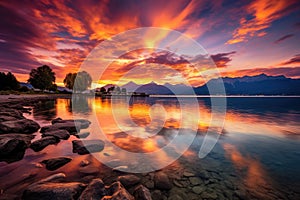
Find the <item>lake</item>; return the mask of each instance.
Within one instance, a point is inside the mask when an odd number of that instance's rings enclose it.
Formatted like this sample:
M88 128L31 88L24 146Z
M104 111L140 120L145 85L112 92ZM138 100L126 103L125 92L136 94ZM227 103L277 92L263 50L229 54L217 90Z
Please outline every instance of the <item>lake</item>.
M158 97L138 97L134 98L124 97L109 99L82 97L77 97L72 100L60 98L47 101L41 101L33 107L32 114L25 114L25 117L35 120L42 126L49 125L52 119L59 117L63 119L80 118L89 119L93 124L86 130L91 133L87 139L101 139L106 141L106 146L102 152L91 155L79 155L72 153L72 140L76 139L73 135L69 140L63 141L56 145L51 145L39 152L35 152L28 148L23 160L9 164L0 162L0 179L6 181L1 181L0 188L9 193L19 194L28 184L54 173L42 168L37 164L45 159L60 156L68 156L74 158L71 162L54 172L65 172L69 181L85 179L84 175L78 172L80 163L84 159L88 160L99 169L99 176L107 183L113 182L117 176L125 172L112 171L110 167L119 167L120 171L131 172L142 172L137 174L142 178L142 183L150 188L151 192L156 190L152 183L153 171L162 169L172 181L173 187L170 191L161 191L161 196L170 196L173 192L189 199L300 199L300 98L294 97L231 97L227 98L226 116L216 108L216 117L225 118L224 124L213 118L211 106L211 99L206 97L192 98ZM198 154L208 129L217 132L218 141L209 154L200 160ZM36 139L40 138L40 134L36 133Z

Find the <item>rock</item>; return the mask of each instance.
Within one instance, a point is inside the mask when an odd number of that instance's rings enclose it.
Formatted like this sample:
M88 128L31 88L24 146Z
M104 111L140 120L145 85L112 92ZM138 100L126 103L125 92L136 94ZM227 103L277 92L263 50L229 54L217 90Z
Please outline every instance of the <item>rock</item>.
M209 179L210 178L207 171L203 170L202 170L198 172L198 176L202 178L203 179Z
M51 144L56 144L60 141L58 139L52 136L47 136L45 137L44 137L31 143L30 148L34 150L36 152L43 150L44 148Z
M143 184L149 189L153 189L154 187L154 182L151 180L148 181Z
M203 183L202 180L196 177L189 177L189 180L192 186L199 185L202 183Z
M42 137L51 136L53 136L59 139L67 140L70 136L69 132L65 130L51 130L47 131L43 133L42 132Z
M183 176L187 177L191 177L195 176L195 174L187 171L184 171Z
M192 191L197 194L201 194L205 189L205 188L200 186L196 186L192 188Z
M17 136L22 134L6 134L4 135L0 135L0 161L4 161L8 163L9 163L21 160L24 156L26 148L27 149L30 142L30 141L34 136L29 137Z
M73 153L77 153L81 155L87 154L95 152L101 152L104 148L105 143L101 140L83 140L85 141L78 140L74 140L72 141L73 147Z
M66 178L66 175L63 173L56 173L58 174L54 174L37 182L34 184L39 184L47 182L52 182L61 181L61 180Z
M1 108L0 115L0 122L6 121L10 121L20 119L25 119L25 117L24 117L22 112L15 109L7 108Z
M80 133L73 135L76 136L78 138L87 138L90 134L90 132L82 132L84 133Z
M107 189L107 196L105 196L100 200L134 200L134 198L122 185L119 181L116 182L110 185Z
M82 193L79 198L79 200L90 200L99 199L99 200L107 194L104 183L103 182L101 179L97 178L98 179L93 179L87 187Z
M77 199L85 187L87 185L77 182L63 183L43 182L45 183L40 183L31 185L26 189L25 190L23 194L22 199L27 200L41 200L39 199L48 200L55 200L53 199L60 200L70 200Z
M45 160L43 160L42 163L46 165L46 169L51 170L49 171L53 171L63 166L71 161L72 159L68 157L58 157L60 158L56 158Z
M128 166L122 165L123 166L118 166L113 168L113 171L127 171L128 170Z
M172 188L172 184L169 179L167 175L165 173L161 172L156 172L158 173L155 173L154 179L155 187L159 189L168 190L170 190Z
M173 182L174 185L181 188L184 187L180 182L174 179Z
M118 181L120 181L121 182L123 186L128 187L135 185L140 182L140 178L138 176L134 175L123 175L125 176L120 176L118 177Z
M87 165L89 166L81 167L79 170L79 172L84 175L95 175L99 173L99 169L98 167Z
M217 194L214 192L209 192L211 193L204 191L201 195L202 198L204 199L213 200L218 198Z
M42 127L40 131L41 133L45 133L47 131L61 130L65 130L69 132L71 134L77 133L77 128L79 132L80 130L80 124L79 126L78 124L76 128L76 124L72 122L68 122L66 123L58 123L51 125Z
M134 195L135 199L140 200L152 200L151 194L149 190L145 187L142 185L140 185L136 187L134 191Z
M155 191L151 192L151 196L153 200L162 200L163 198L163 196L160 190L153 190Z
M63 120L61 118L57 118L51 121L53 122L50 123L54 124L61 123L78 123L81 127L82 129L87 128L88 128L91 123L89 120L83 119L74 119L76 120L71 119Z
M90 164L91 163L87 160L83 160L80 162L80 166L83 167L84 167Z
M39 124L32 120L28 119L18 119L16 120L10 121L6 121L0 122L0 134L7 133L15 133L30 134L35 132L40 128Z
M171 196L167 199L170 200L183 200L179 195L176 194Z

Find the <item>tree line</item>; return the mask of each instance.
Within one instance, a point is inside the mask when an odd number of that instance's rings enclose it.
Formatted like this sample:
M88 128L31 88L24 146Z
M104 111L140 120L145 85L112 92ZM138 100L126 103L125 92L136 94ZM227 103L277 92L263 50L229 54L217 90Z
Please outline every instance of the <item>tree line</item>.
M49 66L44 65L32 70L29 74L29 78L27 82L31 84L35 88L44 91L46 90L51 91L57 91L57 86L55 83L56 78L55 74ZM76 73L68 73L63 80L65 87L71 89L75 92L79 92L84 91L90 87L92 82L91 76L87 72L84 71ZM20 88L20 83L16 78L11 72L5 73L0 71L0 90L18 90L20 91L25 90L24 86Z

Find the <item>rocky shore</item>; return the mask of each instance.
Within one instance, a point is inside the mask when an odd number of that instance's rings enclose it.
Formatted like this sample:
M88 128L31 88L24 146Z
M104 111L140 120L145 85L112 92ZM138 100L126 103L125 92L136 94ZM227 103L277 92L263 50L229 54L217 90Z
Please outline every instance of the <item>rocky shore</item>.
M30 167L30 173L26 173L15 180L1 179L0 190L0 200L9 199L16 199L33 200L37 199L62 200L71 200L75 199L84 200L92 199L111 200L194 200L232 199L236 200L247 199L287 199L282 195L270 187L264 186L250 192L234 171L230 163L222 159L222 155L211 153L209 159L197 161L191 156L182 158L162 170L141 174L131 174L108 168L100 163L89 154L93 152L100 152L104 154L105 142L101 140L89 139L89 133L86 129L91 125L87 119L66 119L56 118L49 121L48 125L42 125L30 119L25 118L23 114L31 112L31 108L35 106L37 102L58 97L56 96L32 96L26 97L18 96L11 99L0 97L0 167L3 166L4 171L0 171L0 178L10 173L14 176L14 168L22 169L22 163L18 165L28 150L34 153L29 155L37 158L38 162L24 162ZM69 155L47 156L46 151L51 147L58 149L63 142L68 142ZM289 197L293 198L298 194L291 193ZM193 166L186 167L187 163L193 163ZM63 98L70 98L69 95ZM206 167L205 163L210 163ZM84 138L84 142L80 139Z

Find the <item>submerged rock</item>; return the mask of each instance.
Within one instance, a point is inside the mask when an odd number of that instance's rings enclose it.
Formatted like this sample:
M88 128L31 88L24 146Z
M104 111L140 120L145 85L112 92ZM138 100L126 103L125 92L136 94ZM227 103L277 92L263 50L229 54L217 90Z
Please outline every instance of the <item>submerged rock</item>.
M40 127L38 123L32 120L28 119L19 119L11 121L6 121L0 122L0 134L11 133L15 133L30 134L35 132L39 130Z
M90 132L82 132L84 133L80 133L73 135L76 136L78 138L87 138L90 134Z
M51 130L47 131L43 133L42 132L42 137L51 136L53 136L59 139L67 140L70 136L69 132L65 130Z
M107 196L105 196L100 200L134 200L134 198L122 185L118 180L117 182L116 182L112 184L108 187L107 188Z
M88 165L89 166L81 167L79 170L80 174L85 175L83 176L90 175L95 175L99 173L100 172L99 168L94 166Z
M149 190L147 190L149 189L143 186L144 185L140 185L136 187L134 193L134 197L139 200L152 200L151 194Z
M79 200L88 200L99 199L99 200L107 194L105 186L102 180L98 178L97 179L93 179L90 183L82 193L79 198Z
M52 144L56 144L60 141L58 139L52 136L48 136L44 137L40 139L33 142L30 146L30 148L34 150L36 152L40 151L47 147L48 145Z
M61 123L67 123L71 122L74 123L78 123L80 124L82 128L88 128L91 123L89 120L83 119L70 119L64 120L60 118L57 118L51 121L53 122L50 123L54 124Z
M73 149L73 153L77 153L81 155L87 154L95 152L100 152L104 149L104 145L105 145L104 141L100 140L83 140L85 141L79 140L74 140L72 141Z
M3 134L5 135L0 135L0 161L4 161L8 163L14 162L20 160L24 157L25 151L28 147L29 146L31 141L34 137L33 135L13 134Z
M170 190L172 188L172 184L169 179L169 178L165 173L161 172L156 172L158 173L155 173L154 179L155 187L159 189L168 190Z
M58 157L60 158L56 158L45 160L43 160L42 163L46 165L46 169L51 170L49 171L53 171L63 166L71 161L72 159L68 157Z
M140 182L140 178L138 176L134 175L123 175L125 176L120 176L118 177L118 181L120 181L125 187L129 187L135 185Z

